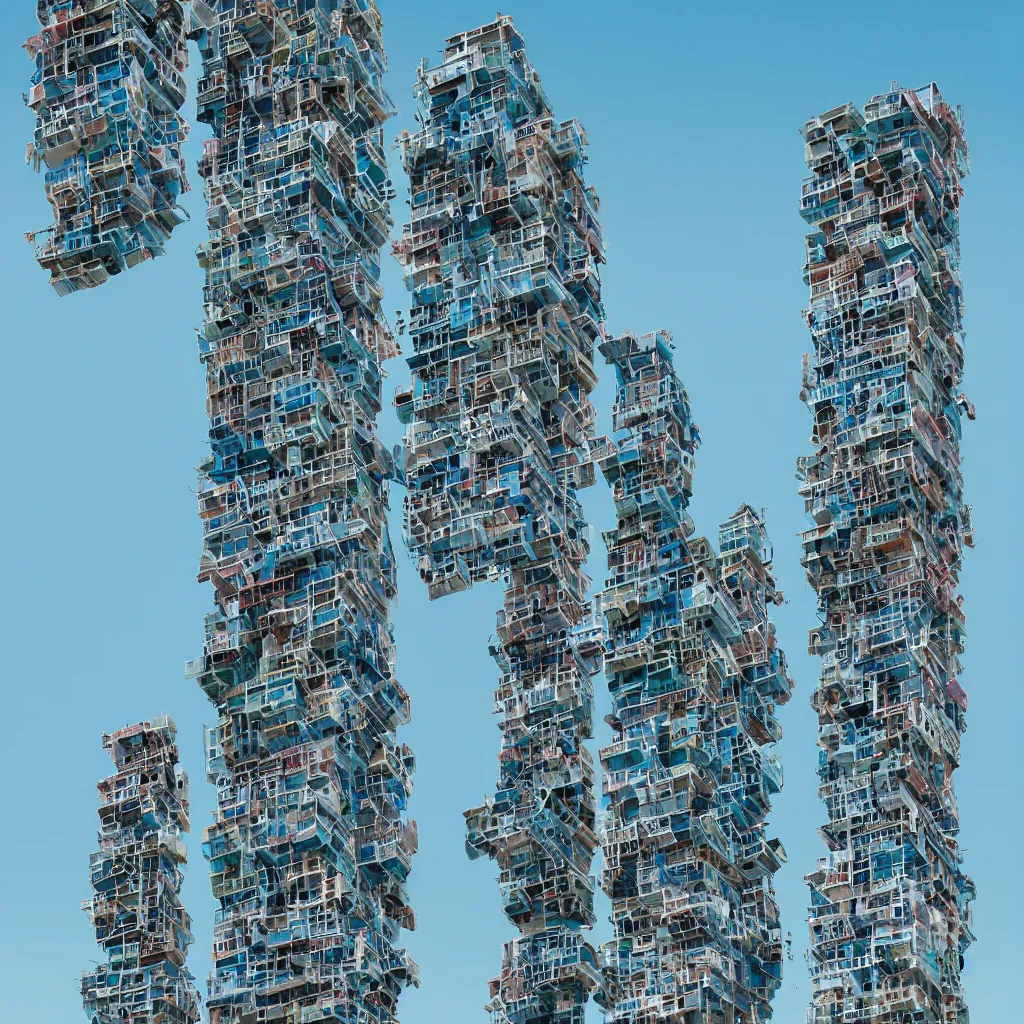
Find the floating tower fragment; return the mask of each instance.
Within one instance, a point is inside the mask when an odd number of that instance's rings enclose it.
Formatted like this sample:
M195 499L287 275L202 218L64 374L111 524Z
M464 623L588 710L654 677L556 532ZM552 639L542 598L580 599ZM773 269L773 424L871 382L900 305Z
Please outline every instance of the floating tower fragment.
M390 606L396 591L395 565L386 523L387 487L393 460L376 435L384 360L397 352L380 310L379 255L392 224L381 126L393 109L381 85L385 68L379 11L369 0L221 0L216 4L193 0L192 27L203 57L198 116L214 130L202 160L210 238L198 251L206 272L205 319L198 341L207 377L211 453L201 467L199 505L205 533L200 576L216 588L216 610L207 617L204 654L190 669L220 715L208 741L207 775L219 790L216 814L204 845L218 902L209 1004L210 1024L339 1022L393 1024L402 988L416 981L416 967L397 944L401 927L414 927L404 885L417 842L415 825L404 820L414 758L395 733L409 718L409 700L395 678Z
M963 504L959 448L962 416L974 417L971 405L959 391L963 365L958 208L968 161L960 114L949 107L934 84L913 91L894 85L860 111L848 103L809 121L803 131L811 176L804 184L800 211L809 225L805 279L812 291L806 318L815 348L805 365L802 397L813 415L815 454L799 460L799 476L811 527L804 535L804 566L817 595L821 625L810 632L810 653L822 656L822 679L813 701L819 716L819 775L830 822L820 831L830 852L811 875L811 1024L967 1024L961 979L964 951L971 941L969 905L974 885L962 874L953 780L968 700L958 680L965 639L964 614L956 592L963 546L972 544L971 508Z
M189 130L179 111L185 99L186 44L183 3L178 0L38 0L37 11L42 30L24 45L37 66L26 101L36 114L36 129L26 157L37 171L45 167L45 192L54 212L54 225L31 235L39 263L50 272L52 286L62 295L101 284L110 277L149 258L162 255L171 231L186 218L177 200L188 189L182 147Z
M103 946L108 961L82 976L83 1005L91 1024L120 1024L124 1021L144 1021L148 1024L198 1024L200 1016L199 996L192 977L185 966L187 950L192 941L189 917L180 900L187 851L182 837L189 832L189 780L179 765L175 725L168 716L160 716L153 721L127 727L103 738L103 745L116 765L116 773L99 783L100 849L89 859L93 896L83 906L89 914L99 944Z
M522 934L506 945L500 976L491 983L491 1012L499 1024L582 1024L587 995L601 984L595 954L583 934L594 922L591 866L596 847L594 772L584 741L592 735L593 680L601 650L588 621L587 580L582 569L590 545L577 490L594 482L589 447L593 434L593 350L602 318L598 266L603 260L596 196L581 178L587 140L577 121L557 121L510 18L447 39L442 64L420 69L415 89L420 131L403 139L405 167L410 177L411 219L395 248L412 294L412 389L396 396L406 435L405 537L432 599L467 589L479 581L503 579L506 593L491 651L502 673L495 700L502 736L497 793L466 814L470 854L498 861L503 909Z
M758 1024L771 1018L771 1000L781 983L782 940L772 878L786 857L779 841L765 837L771 796L782 788L779 758L766 750L782 737L775 710L790 699L792 685L768 609L783 600L772 575L772 555L762 516L744 505L719 529L719 554L707 539L695 536L688 510L699 433L691 418L688 397L674 369L670 334L660 332L639 338L629 333L599 346L618 376L613 442L599 460L613 494L618 525L605 535L609 573L595 604L605 624L605 665L611 691L613 743L601 751L607 809L603 826L603 888L612 902L615 937L602 951L609 983L605 1019L616 1024Z

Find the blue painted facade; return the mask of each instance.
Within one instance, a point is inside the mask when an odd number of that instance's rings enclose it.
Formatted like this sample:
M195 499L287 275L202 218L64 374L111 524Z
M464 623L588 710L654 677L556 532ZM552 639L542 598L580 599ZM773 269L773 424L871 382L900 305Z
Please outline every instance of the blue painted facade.
M189 669L217 709L218 719L208 738L207 778L218 787L216 818L204 838L218 910L208 1006L211 1024L269 1021L393 1024L403 988L417 981L416 968L399 943L401 929L415 926L405 887L417 841L416 826L405 818L414 759L396 733L409 719L409 700L396 678L390 608L396 593L396 569L385 517L392 458L376 435L384 360L397 352L380 309L379 257L392 223L381 126L393 110L381 83L385 68L379 12L368 0L312 0L304 3L194 0L191 26L203 58L198 117L214 131L202 159L210 237L197 254L206 272L205 321L198 342L207 377L210 453L201 466L199 503L205 536L199 576L214 586L216 608L207 618L204 653Z
M964 546L973 544L970 507L964 504L959 448L963 420L975 412L959 389L964 359L958 209L968 165L960 113L948 105L934 84L914 91L894 84L860 110L848 103L809 121L803 131L810 177L804 183L800 210L809 226L805 280L812 294L806 317L815 349L805 360L803 397L814 419L815 454L798 462L810 528L804 533L804 566L818 596L820 625L811 632L810 651L822 657L822 677L813 702L819 716L819 789L830 819L821 831L829 853L808 877L811 890L811 971L814 993L808 1024L870 1021L876 1024L968 1024L960 971L969 942L973 885L962 871L954 781L968 701L958 678L966 636L962 600L956 593Z
M192 944L191 921L180 899L187 853L184 838L189 830L189 782L179 764L175 725L169 717L163 715L152 721L129 726L103 737L103 745L115 764L116 772L99 783L99 850L89 859L93 896L84 905L107 961L83 974L82 981L83 1004L90 1024L120 1024L125 1021L143 1021L154 1024L198 1024L201 1012L199 994L186 965L187 948Z
M782 783L782 766L769 749L782 737L775 710L790 699L792 685L768 610L783 599L772 574L772 553L762 516L744 504L719 530L718 549L698 535L688 512L699 432L692 419L688 396L674 368L671 335L661 332L639 337L629 334L607 340L600 349L618 376L613 439L598 459L615 501L617 526L605 534L609 574L595 602L605 633L605 667L612 698L613 743L601 750L605 804L602 833L603 888L612 903L615 938L601 949L607 982L606 1020L615 1024L759 1024L771 1018L771 1001L782 980L783 942L772 878L786 858L780 842L767 836L766 817Z
M180 112L185 96L186 45L184 4L176 0L37 0L41 31L24 44L36 67L26 101L36 116L36 129L26 157L44 175L46 195L54 211L54 225L29 236L35 243L38 262L50 272L52 286L62 295L97 285L146 259L161 255L174 228L185 219L177 200L188 188L182 150L189 129Z
M433 599L499 578L506 589L491 650L501 674L494 700L502 738L496 792L466 814L469 856L493 858L498 867L503 909L520 935L504 945L500 974L491 983L488 1007L496 1024L582 1024L587 996L602 985L595 952L585 936L594 921L591 865L597 847L593 764L584 743L593 734L593 675L599 668L600 645L591 624L583 568L590 541L577 490L592 483L594 347L603 317L598 270L603 250L595 195L582 178L587 138L577 121L557 121L510 17L449 38L438 67L421 66L414 91L421 130L402 139L404 163L410 180L411 218L395 248L412 295L412 388L397 395L398 412L405 424L405 539Z

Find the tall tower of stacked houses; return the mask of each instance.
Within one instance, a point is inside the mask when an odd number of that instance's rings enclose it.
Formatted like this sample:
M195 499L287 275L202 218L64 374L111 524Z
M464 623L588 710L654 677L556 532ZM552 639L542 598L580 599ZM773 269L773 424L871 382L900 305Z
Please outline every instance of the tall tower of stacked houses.
M36 129L26 157L36 170L45 167L45 190L54 212L54 225L33 235L38 262L50 272L52 286L62 295L94 286L150 257L161 255L172 230L185 218L176 201L188 187L181 148L189 131L179 112L185 97L186 43L183 4L178 0L37 0L41 31L25 44L36 66L27 100L36 116Z
M598 273L603 251L595 195L581 178L587 140L577 121L557 121L509 17L448 39L440 67L420 67L415 93L421 130L404 141L404 162L410 178L411 219L396 250L412 292L413 386L396 401L406 424L406 538L432 599L469 588L478 581L503 579L506 592L492 651L502 676L495 696L502 738L496 794L466 814L470 854L497 860L504 912L522 934L505 946L500 976L491 983L493 1018L500 1024L582 1024L587 994L600 984L595 954L583 936L594 920L590 867L596 849L594 771L584 741L592 735L593 683L600 651L588 621L587 580L582 570L589 542L577 489L593 482L589 446L593 433L593 350L602 317Z
M409 719L408 698L395 678L390 604L395 594L395 566L385 518L391 459L376 436L383 360L396 352L380 311L379 254L391 227L381 128L392 108L381 84L385 67L378 10L369 0L221 0L216 4L193 0L193 29L203 56L198 118L214 129L202 159L210 237L198 254L206 273L205 320L198 340L207 375L211 454L202 465L199 502L205 537L200 576L216 588L216 610L207 617L204 654L191 669L220 715L208 743L208 776L218 787L216 820L205 836L218 910L209 1006L211 1024L338 1022L391 1024L403 987L416 980L416 968L397 944L400 928L414 925L404 888L416 842L415 826L404 821L413 758L395 734Z
M765 818L783 780L779 760L765 750L782 736L775 709L789 700L792 687L767 609L782 600L772 576L770 547L761 516L744 505L719 529L719 555L707 539L696 536L688 511L698 431L691 418L688 397L673 367L670 335L662 332L638 338L629 333L600 345L618 377L613 443L599 462L613 493L618 525L606 534L609 575L596 603L606 626L606 669L612 696L614 743L601 751L607 810L603 831L603 888L612 902L615 937L603 950L610 991L605 1003L608 1024L758 1024L771 1018L770 1001L780 985L783 947L772 877L786 857L779 841L765 838Z
M821 831L829 854L810 877L813 1002L810 1024L967 1024L961 978L964 951L971 940L969 906L974 886L962 873L953 779L968 700L958 680L965 639L963 610L956 592L963 547L972 543L970 508L963 504L959 448L962 419L974 411L959 389L963 365L958 209L968 162L960 114L949 107L934 85L912 91L895 85L860 110L849 104L812 119L803 129L811 177L804 184L801 210L809 225L805 279L812 289L807 319L815 349L805 366L803 396L814 418L815 454L800 460L801 490L812 526L804 535L804 566L818 596L821 625L811 632L810 650L823 658L822 680L813 700L819 715L821 791L830 819Z
M82 976L83 1004L91 1024L118 1024L136 1021L151 1024L198 1024L200 1017L199 995L184 962L191 941L190 919L180 900L187 853L182 836L189 831L188 779L178 762L175 725L166 715L152 721L124 728L103 738L103 746L114 761L116 772L99 783L100 849L89 859L93 896L84 905L108 961Z

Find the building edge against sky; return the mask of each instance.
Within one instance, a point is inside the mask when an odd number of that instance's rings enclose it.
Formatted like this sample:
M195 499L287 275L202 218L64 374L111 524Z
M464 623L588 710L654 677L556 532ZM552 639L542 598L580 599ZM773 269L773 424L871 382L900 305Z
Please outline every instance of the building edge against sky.
M185 99L186 42L184 5L178 0L37 0L41 30L24 45L36 65L26 101L37 117L34 137L27 150L27 161L37 170L44 169L45 192L55 214L52 227L26 235L35 246L37 260L51 275L51 284L60 295L95 286L146 259L161 255L174 228L185 219L177 200L188 187L182 148L189 129L180 112Z
M81 986L84 1009L92 1024L129 1020L141 1020L171 1024L199 1024L200 996L186 965L187 949L192 942L191 921L180 900L187 851L183 836L189 832L189 782L179 763L175 724L166 714L148 722L126 727L103 737L103 746L115 764L115 773L99 783L99 850L89 858L93 896L83 904L107 960L83 975Z
M671 335L659 332L641 337L628 334L603 342L601 351L618 376L613 439L598 459L616 505L617 526L605 534L609 576L594 602L605 628L605 666L612 698L613 743L600 750L606 807L603 824L603 888L612 902L614 937L602 950L608 985L606 1020L611 1024L673 1020L684 1024L755 1024L771 1018L771 1001L781 983L784 946L772 879L786 858L780 841L765 836L771 796L783 786L781 762L766 750L782 736L774 711L789 700L793 685L769 615L769 606L783 602L771 571L771 551L761 514L743 505L719 530L719 554L705 537L696 537L688 509L699 434L682 384L673 366Z
M415 824L404 820L414 758L395 733L409 718L409 700L395 678L391 610L397 573L386 523L387 485L394 463L376 435L384 361L397 353L380 308L379 257L392 225L381 126L393 111L382 84L385 67L380 16L373 2L219 5L193 0L191 32L203 55L197 118L213 128L202 157L209 238L197 251L207 277L199 349L206 372L210 452L200 470L199 508L205 536L199 576L214 585L216 609L207 616L204 652L189 670L219 711L207 744L207 775L217 788L215 820L204 835L217 909L208 1007L211 1024L247 1024L267 1020L394 1024L402 989L418 980L415 965L397 944L401 929L415 926L404 886L417 843Z
M810 176L802 188L801 213L809 225L805 279L812 291L806 316L815 351L806 359L802 395L814 418L815 455L799 459L800 490L813 526L804 535L804 566L818 596L821 625L811 631L810 652L822 656L822 678L813 700L819 715L820 790L830 821L820 830L830 853L808 877L812 893L810 967L814 990L808 1024L869 1020L884 1024L966 1024L968 1017L960 978L964 951L972 940L969 909L975 887L962 871L953 780L968 700L958 680L965 635L962 601L956 592L963 547L973 543L970 507L963 503L959 448L962 417L974 418L973 406L959 390L963 361L958 207L968 166L960 112L950 108L934 84L913 91L894 84L860 110L848 103L809 121L803 129Z
M500 973L491 983L489 1008L496 1024L582 1024L587 996L602 985L594 950L584 936L594 921L591 867L597 846L594 768L585 743L593 734L593 676L599 668L600 645L591 625L584 563L589 549L588 530L576 490L592 483L594 348L603 318L598 268L604 257L595 195L582 178L587 140L577 121L557 121L510 17L449 38L439 67L421 66L415 89L420 130L402 139L404 164L410 179L411 219L395 249L412 293L412 389L396 396L406 435L405 537L432 599L467 589L477 582L502 579L506 590L491 651L502 675L494 698L502 735L498 789L482 806L466 812L470 857L486 855L498 862L503 911L521 935L505 944Z

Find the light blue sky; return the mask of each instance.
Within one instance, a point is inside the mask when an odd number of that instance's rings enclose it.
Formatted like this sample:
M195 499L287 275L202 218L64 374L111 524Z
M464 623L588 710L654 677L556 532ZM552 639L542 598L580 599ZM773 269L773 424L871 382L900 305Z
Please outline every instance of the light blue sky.
M1021 347L1022 14L1019 3L765 4L523 0L510 8L559 115L580 117L591 136L589 179L599 190L609 250L604 282L610 330L670 328L702 436L693 512L700 531L708 534L744 500L767 509L779 577L790 601L776 616L799 689L783 714L786 786L771 818L791 857L777 881L785 929L793 932L796 953L776 1002L776 1020L799 1024L806 1002L804 874L820 854L814 718L807 704L819 666L804 653L814 605L798 563L802 508L795 490L794 459L808 450L809 419L798 400L800 357L809 342L802 322L801 124L813 113L884 90L893 78L913 87L935 79L952 102L964 105L974 167L961 213L968 335L966 391L980 412L964 443L967 496L974 504L979 543L964 572L970 642L963 681L972 698L963 767L957 776L968 868L981 890L965 981L975 1024L1020 1021L1021 852L1024 833L1016 800L1021 773L1020 651ZM212 793L202 775L201 726L214 716L198 688L183 678L183 663L198 654L210 594L194 580L200 545L192 469L204 455L203 383L192 329L201 321L201 275L192 255L203 229L201 189L185 198L194 219L172 237L169 254L86 294L57 300L21 235L50 223L41 182L20 159L33 122L20 102L31 68L18 44L35 30L33 0L7 0L0 10L0 122L5 341L0 412L4 445L2 641L5 732L0 752L4 832L0 850L0 1021L66 1022L81 1019L76 977L97 955L79 901L88 895L87 863L95 833L95 781L108 770L99 733L166 710L175 717L193 784L194 841L186 898L197 923L192 970L205 981L212 906L197 837L209 819ZM493 865L464 859L461 811L492 790L499 737L490 713L495 670L485 651L501 595L494 587L429 605L409 560L400 559L399 676L412 694L415 720L404 736L419 757L413 808L423 842L410 885L421 928L409 939L424 985L403 1000L403 1024L461 1024L486 1020L481 1007L508 928L499 912ZM410 87L419 56L436 57L444 36L491 19L494 8L467 0L382 0L397 117L388 136L411 124ZM388 315L408 304L397 266L385 259ZM610 502L601 485L586 496L597 529L610 525ZM382 418L383 436L397 442L400 427L388 408ZM404 219L403 175L396 165L396 221ZM188 156L191 175L205 128L197 125ZM603 367L599 401L609 408L611 375ZM597 545L590 574L601 577L604 551ZM394 362L392 384L407 378L404 362Z

